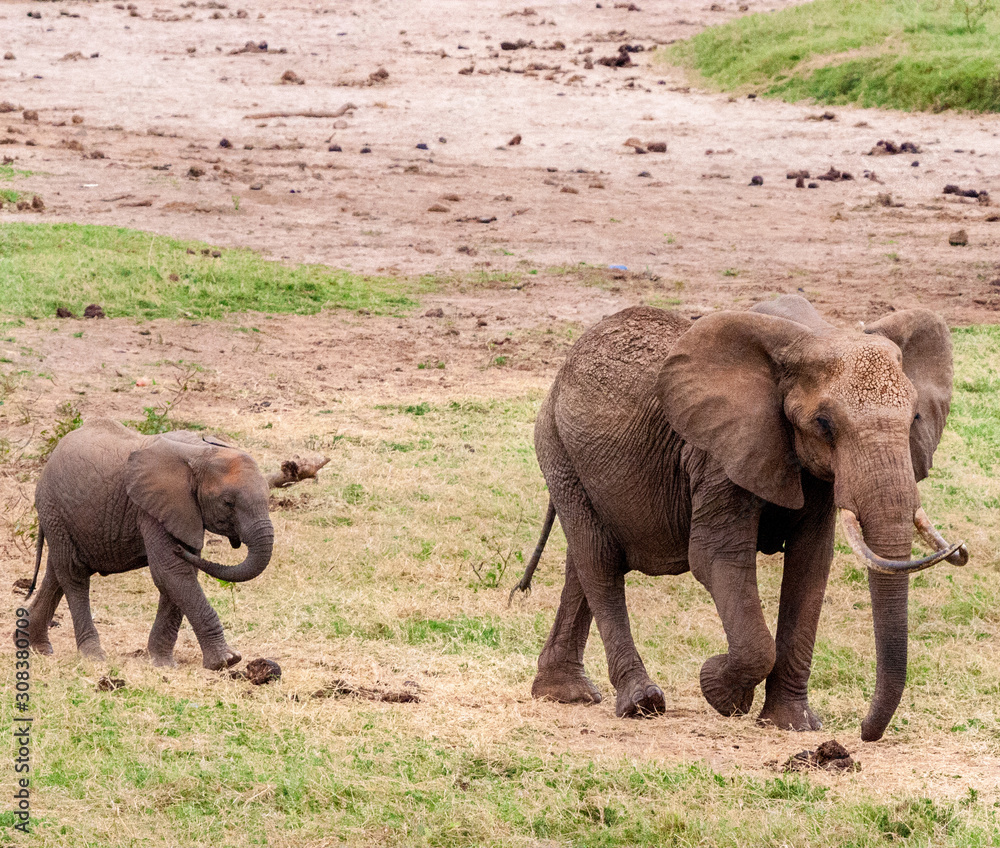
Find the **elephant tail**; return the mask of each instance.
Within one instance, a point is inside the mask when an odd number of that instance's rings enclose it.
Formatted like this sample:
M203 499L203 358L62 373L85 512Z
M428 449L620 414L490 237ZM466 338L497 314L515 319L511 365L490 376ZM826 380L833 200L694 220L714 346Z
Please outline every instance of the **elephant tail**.
M31 584L25 598L26 601L30 599L36 587L41 564L44 542L44 533L40 523L38 529L38 536L36 548L36 555L35 568Z
M554 505L550 499L540 536L534 552L518 584L511 590L508 601L508 606L512 603L513 597L518 590L525 593L530 593L532 579L546 544L556 516Z

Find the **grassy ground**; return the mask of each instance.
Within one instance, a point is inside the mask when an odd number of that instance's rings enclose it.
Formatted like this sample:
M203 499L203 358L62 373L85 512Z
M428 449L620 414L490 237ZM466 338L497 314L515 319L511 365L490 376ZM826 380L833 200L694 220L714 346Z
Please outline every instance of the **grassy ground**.
M791 101L809 98L828 104L853 104L911 110L966 109L987 112L1000 112L1000 58L996 46L1000 37L1000 13L994 0L817 0L774 13L749 15L706 30L691 39L667 49L665 56L698 72L709 84L724 90L749 89Z
M327 307L364 308L374 313L398 313L414 306L414 287L397 280L364 277L319 266L288 266L265 260L251 250L219 250L205 244L183 241L128 229L67 224L37 225L0 223L0 313L35 317L52 316L60 305L80 315L88 304L99 303L110 317L133 316L148 319L161 317L214 318L228 313L250 310L265 312L311 314Z
M109 662L91 663L74 656L69 616L63 606L55 656L31 661L35 709L33 846L291 846L374 845L983 846L1000 844L1000 797L990 765L1000 755L999 664L1000 611L996 382L1000 356L1000 329L956 330L956 393L952 416L930 479L921 486L925 506L948 537L968 539L974 559L964 570L941 565L911 581L909 683L884 742L863 746L856 739L875 677L867 581L842 542L838 546L810 681L812 704L826 724L821 734L793 735L714 715L698 691L698 668L725 643L710 597L689 577L629 580L633 631L648 668L668 694L669 715L641 723L616 720L602 647L595 631L584 662L607 699L592 709L533 702L528 695L536 659L559 596L564 538L555 530L530 597L505 605L544 512L545 494L530 440L541 393L535 390L493 400L462 398L376 402L359 392L334 409L285 415L280 426L232 418L226 431L266 463L306 441L334 458L318 482L275 494L271 505L278 542L271 566L258 581L233 588L202 578L232 642L247 657L274 656L285 669L281 682L260 688L201 670L197 645L185 624L175 670L156 669L129 654L143 647L157 598L145 571L94 582L92 595ZM846 742L864 764L860 774L782 775L776 763L831 736ZM340 678L355 686L420 689L419 703L393 704L319 693ZM760 558L762 602L773 626L780 579L780 557ZM105 672L126 679L125 689L96 692L96 679ZM0 721L11 726L11 700L0 699ZM0 684L10 693L12 664L4 662ZM239 555L216 544L214 559ZM20 473L9 456L3 473ZM0 814L0 834L13 820Z

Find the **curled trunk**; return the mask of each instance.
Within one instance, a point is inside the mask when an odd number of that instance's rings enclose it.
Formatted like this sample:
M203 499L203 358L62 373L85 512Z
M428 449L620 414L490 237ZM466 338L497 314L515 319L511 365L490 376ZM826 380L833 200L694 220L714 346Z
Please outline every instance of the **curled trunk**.
M269 563L273 548L273 528L269 519L265 518L250 526L249 531L244 534L244 540L249 551L242 563L234 566L227 566L204 559L198 555L182 549L179 552L183 558L212 577L234 583L250 581L260 575Z

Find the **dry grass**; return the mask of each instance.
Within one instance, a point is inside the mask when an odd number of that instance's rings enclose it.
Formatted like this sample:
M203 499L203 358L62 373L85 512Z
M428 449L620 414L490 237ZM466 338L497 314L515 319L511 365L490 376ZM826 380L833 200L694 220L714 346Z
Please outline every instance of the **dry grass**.
M668 715L651 721L618 721L600 639L594 631L585 664L607 699L591 709L536 702L528 697L535 663L561 590L562 533L554 531L530 597L505 605L521 567L519 553L532 549L547 499L530 440L541 392L538 373L496 375L487 397L444 387L342 394L330 412L302 407L271 416L239 416L217 401L192 412L206 424L235 433L266 469L306 445L333 457L318 481L276 493L272 507L278 543L272 564L260 579L231 590L205 577L204 587L243 657L272 656L285 670L281 682L260 688L203 670L193 633L182 630L176 669L161 671L130 655L144 645L157 600L147 571L94 582L92 601L110 661L96 664L75 656L68 612L53 634L56 656L33 658L36 728L33 809L37 817L30 845L558 845L997 845L1000 760L997 552L996 418L987 389L1000 359L1000 336L993 330L957 332L959 375L955 412L923 499L948 536L966 536L975 555L967 569L941 567L914 579L911 604L910 683L883 742L860 743L859 726L875 680L868 591L844 544L838 546L810 683L812 704L827 724L821 733L793 735L714 715L698 692L698 669L707 656L724 648L722 629L708 596L690 577L629 580L629 602L637 645L669 699ZM775 766L791 754L835 736L864 764L860 774L785 776ZM312 698L336 678L356 686L419 687L418 703L377 703L351 696ZM42 443L37 433L27 448L7 454L3 496L30 486L36 467L21 457ZM760 560L762 598L773 625L780 577L780 557ZM27 552L15 553L8 523L0 579L9 584L28 570ZM96 692L95 680L108 671L128 681L125 690ZM7 394L8 411L19 401L31 412L30 385L17 383ZM239 557L224 544L211 545L213 558ZM2 684L10 691L10 663L3 663ZM483 386L497 372L480 365ZM2 699L3 720L9 724L10 699Z

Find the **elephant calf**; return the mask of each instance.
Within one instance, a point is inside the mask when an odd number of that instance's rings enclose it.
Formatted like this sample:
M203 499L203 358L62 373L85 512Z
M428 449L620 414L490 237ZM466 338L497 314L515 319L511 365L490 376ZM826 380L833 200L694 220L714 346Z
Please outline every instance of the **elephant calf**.
M46 573L30 609L29 643L41 653L53 653L48 633L52 616L65 593L70 610L78 649L93 658L105 657L90 610L89 587L91 574L110 575L148 566L160 594L157 614L148 641L149 656L156 665L172 665L174 648L182 618L187 617L200 643L205 669L221 669L238 663L242 657L226 643L220 619L208 602L198 582L198 570L231 582L249 581L263 572L272 555L273 529L268 513L269 487L251 456L225 444L188 431L144 437L109 419L93 419L64 437L53 451L38 481L35 499L39 523L35 571L29 596L35 590L45 542L49 545ZM249 552L241 565L224 566L200 558L205 529L227 537L234 549L245 543Z
M950 407L952 371L950 335L943 319L923 309L895 312L861 330L830 326L802 297L790 295L743 313L725 311L692 323L672 313L645 307L626 309L591 328L574 345L538 415L535 431L536 453L551 496L540 544L518 588L526 590L556 514L567 537L565 583L553 628L541 654L531 693L563 702L598 702L602 695L584 673L583 653L593 618L604 643L619 717L663 712L665 695L648 675L631 636L625 597L625 574L632 569L651 575L690 573L710 591L726 632L729 652L708 658L699 675L702 692L713 708L728 716L749 711L757 684L767 680L761 720L795 730L819 729L820 723L807 702L807 684L819 618L832 558L836 510L840 508L849 540L868 566L877 655L876 688L861 737L880 739L899 702L906 677L908 574L944 559L962 565L968 557L963 545L946 545L922 512L916 482L926 477ZM764 620L756 580L756 552L785 553L776 634L773 638ZM914 526L939 553L909 562Z

